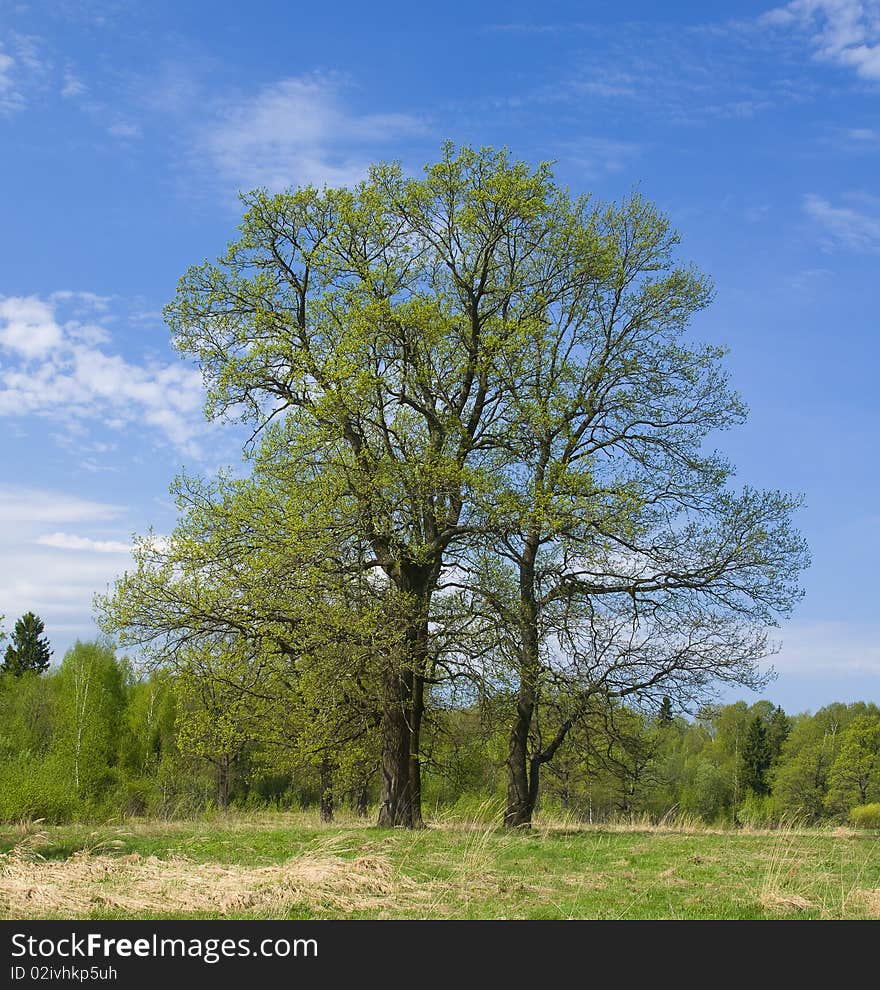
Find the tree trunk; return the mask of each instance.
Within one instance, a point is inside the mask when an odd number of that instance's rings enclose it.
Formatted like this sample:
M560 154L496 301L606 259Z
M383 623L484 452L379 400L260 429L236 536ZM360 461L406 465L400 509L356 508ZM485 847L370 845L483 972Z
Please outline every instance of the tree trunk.
M411 751L412 737L409 714L412 702L412 677L409 671L398 674L392 674L386 679L385 708L382 721L381 788L378 826L413 828L411 789Z
M386 677L384 710L382 722L381 793L378 825L424 828L421 808L420 735L424 706L424 689L428 658L428 622L431 574L424 569L409 568L396 576L397 588L413 600L406 613L405 652L401 659L401 670Z
M531 821L530 791L528 769L528 738L534 704L522 682L520 688L516 716L510 733L507 766L508 774L507 800L504 819L504 824L509 827L527 827Z
M355 809L357 817L362 818L367 817L368 809L369 792L367 783L364 782L357 787L355 798Z
M325 757L321 762L320 773L320 786L321 790L320 803L320 820L325 823L329 823L333 821L334 806L333 791L333 773L331 764L328 758Z
M411 721L411 747L409 769L412 812L412 828L424 828L421 805L421 766L419 749L422 718L424 710L424 677L420 674L416 674L414 681L413 699Z
M533 770L536 782L533 788L529 773L529 736L536 703L539 666L538 648L537 607L534 590L534 564L538 543L527 541L520 564L520 629L521 633L519 683L516 714L510 731L507 762L508 784L504 824L508 827L529 827L534 806L533 789L536 796L537 772Z
M229 792L230 766L231 761L228 753L223 753L219 758L217 764L217 799L219 808L224 811L228 808Z

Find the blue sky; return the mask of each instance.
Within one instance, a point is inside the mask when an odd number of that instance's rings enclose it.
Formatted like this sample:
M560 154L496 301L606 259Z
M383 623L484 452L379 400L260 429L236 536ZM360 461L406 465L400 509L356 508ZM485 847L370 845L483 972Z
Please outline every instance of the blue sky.
M441 141L508 146L521 159L554 161L557 178L572 189L614 200L637 186L669 214L683 237L682 254L715 278L717 299L693 326L696 337L728 344L731 377L752 409L748 425L719 438L744 483L804 492L807 502L798 519L813 552L804 599L780 634L779 677L766 693L792 712L859 697L880 702L880 629L873 578L879 547L877 268L880 254L880 7L878 0L797 0L791 4L597 3L292 4L288 2L148 4L118 0L0 1L0 607L7 624L28 608L41 614L58 659L74 639L94 635L90 599L126 567L132 532L167 532L175 523L167 485L181 467L207 473L238 458L236 430L203 422L199 373L172 353L160 313L186 266L218 254L234 233L239 188L356 181L372 159L398 159L412 172L436 157Z

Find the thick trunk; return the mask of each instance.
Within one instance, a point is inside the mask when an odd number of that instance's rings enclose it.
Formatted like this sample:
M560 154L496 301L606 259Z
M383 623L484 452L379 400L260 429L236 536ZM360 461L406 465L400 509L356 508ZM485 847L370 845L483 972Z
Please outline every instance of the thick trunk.
M530 798L530 784L528 770L528 739L534 705L533 696L530 701L530 692L524 690L521 682L516 716L510 733L507 765L508 777L507 800L504 819L504 824L509 827L526 827L531 823L532 806Z
M509 827L529 827L537 792L537 783L533 787L529 772L529 738L537 697L539 665L538 644L538 618L534 580L534 565L537 549L537 543L527 541L520 564L520 619L521 647L517 707L509 738L507 766L508 776L507 800L503 824ZM534 768L532 772L537 782L537 772Z
M422 718L424 710L424 678L423 674L417 674L414 679L413 701L411 713L411 747L409 768L412 811L412 827L417 828L424 828L421 805L421 766L419 749Z
M407 616L405 640L405 653L401 658L401 670L386 677L385 706L382 721L381 793L378 825L383 826L423 827L421 807L421 782L419 744L424 704L424 691L428 652L428 625L429 577L424 573L416 577L411 573L399 577L398 587L413 597L417 604Z
M322 822L329 823L333 821L334 806L333 789L333 772L330 760L326 758L322 760L320 770L320 786L321 790L320 803L320 819Z
M412 678L408 671L400 674L393 674L386 680L385 707L382 720L381 789L378 825L386 827L413 827L411 787L411 749L412 735L409 717L412 700Z

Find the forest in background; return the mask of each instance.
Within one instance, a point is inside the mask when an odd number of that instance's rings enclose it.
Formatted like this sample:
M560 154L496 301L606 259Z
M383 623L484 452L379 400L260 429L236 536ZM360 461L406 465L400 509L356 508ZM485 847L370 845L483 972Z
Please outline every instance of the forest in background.
M0 820L44 819L49 822L94 821L140 816L180 819L218 808L286 810L320 806L325 821L342 805L365 816L378 800L378 736L363 741L345 766L329 768L325 757L280 744L270 725L246 717L247 702L218 692L217 685L165 671L140 673L105 642L79 642L55 669L14 671L8 661L0 678ZM711 824L763 827L783 824L847 823L880 828L880 708L873 703L829 704L813 714L788 714L769 700L705 706L691 719L673 711L667 699L654 714L621 705L597 709L575 727L546 768L538 814L566 814L578 821L674 820L684 816ZM478 704L437 706L427 726L424 756L424 802L428 817L445 814L460 819L497 819L504 799L507 729L497 710Z

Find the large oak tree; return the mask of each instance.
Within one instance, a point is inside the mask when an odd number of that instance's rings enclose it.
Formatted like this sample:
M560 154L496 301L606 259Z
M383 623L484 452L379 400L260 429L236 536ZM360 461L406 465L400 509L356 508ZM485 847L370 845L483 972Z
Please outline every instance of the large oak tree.
M421 178L407 178L396 165L377 165L357 188L247 194L240 235L218 260L188 269L166 314L177 348L200 363L208 392L207 415L241 417L252 425L253 478L233 494L198 495L169 556L150 550L105 606L110 626L135 628L142 641L165 635L165 647L212 635L250 641L249 655L283 657L288 669L325 670L331 638L348 639L359 661L352 706L372 696L381 739L380 825L421 825L421 738L429 695L443 676L479 677L489 691L512 674L517 700L510 730L508 824L526 824L534 806L540 765L550 759L590 698L696 691L718 676L750 684L765 648L764 626L790 606L804 550L787 523L795 502L782 494L729 491L729 466L701 448L709 432L740 420L743 410L724 382L718 349L691 346L682 339L690 318L710 300L706 279L674 261L675 236L664 217L638 197L606 208L557 187L546 165L532 169L501 152L447 147ZM546 740L536 738L534 718L548 677L574 705ZM495 644L505 670L483 672L468 651L476 642ZM370 620L350 610L352 584L368 591Z

